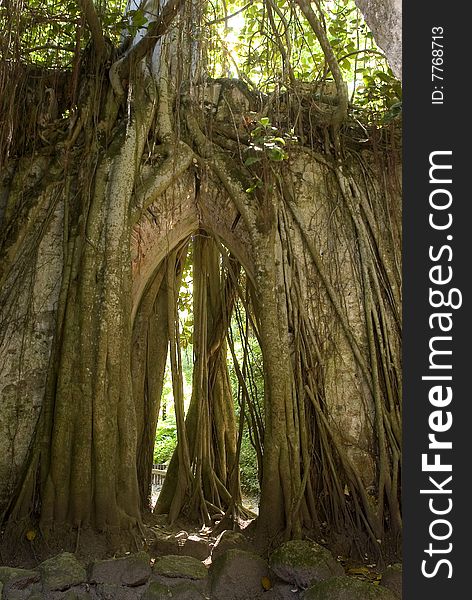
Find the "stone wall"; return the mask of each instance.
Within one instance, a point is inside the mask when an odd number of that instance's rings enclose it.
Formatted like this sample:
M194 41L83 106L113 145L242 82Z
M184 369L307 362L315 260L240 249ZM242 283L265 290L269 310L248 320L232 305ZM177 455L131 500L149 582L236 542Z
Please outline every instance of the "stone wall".
M243 550L237 546L226 548L223 552L204 561L187 555L166 555L155 558L143 551L118 558L91 561L87 565L79 561L74 554L64 552L46 560L33 569L26 569L0 566L0 600L299 600L303 599L320 600L327 598L334 600L401 600L401 568L387 570L384 576L385 585L377 585L380 576L365 569L367 577L363 580L346 576L341 565L326 548L313 542L299 540L286 543L274 550L268 560L249 550Z

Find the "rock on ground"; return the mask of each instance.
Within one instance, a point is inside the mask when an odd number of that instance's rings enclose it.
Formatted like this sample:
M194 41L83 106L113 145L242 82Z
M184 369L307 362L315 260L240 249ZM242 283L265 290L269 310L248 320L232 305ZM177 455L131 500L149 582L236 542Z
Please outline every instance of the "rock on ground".
M341 576L318 582L308 588L301 596L302 600L396 600L396 596L391 591L384 587L345 576Z
M170 588L158 582L151 582L141 599L142 600L204 600L206 597L194 583L187 581L185 582L181 582Z
M339 575L345 574L340 564L336 562L329 551L325 548L313 542L300 540L293 540L285 543L275 550L270 557L269 565L273 572L281 579L300 588L307 588L310 584Z
M16 588L8 584L3 587L1 599L5 600L29 600L31 596L40 593L42 594L41 589L41 584L35 583L23 589ZM43 600L44 596L40 599Z
M182 584L188 585L192 583L192 589L197 589L201 595L207 590L208 584L208 572L206 567L199 561L193 557L185 556L171 555L162 557L155 562L153 569L152 580L170 589L173 598L177 598L175 589ZM201 596L196 595L196 600Z
M230 530L224 530L218 537L212 550L211 555L213 561L219 556L220 556L225 552L230 549L250 550L249 543L246 537L241 533Z
M210 546L208 540L202 538L196 535L189 535L184 544L182 551L184 555L193 557L199 560L205 560L210 554Z
M189 556L169 555L156 560L153 569L153 574L169 578L182 578L194 580L201 580L207 578L207 568L198 560Z
M263 592L263 578L268 578L268 564L260 557L252 553L236 549L230 549L216 559L212 564L210 568L210 574L211 596L212 600L256 600Z
M183 545L185 540L178 539L173 535L154 529L155 540L152 546L153 555L161 556L170 555L176 555L181 553Z
M19 582L24 582L28 586L28 582L32 582L39 581L39 575L38 571L32 570L13 567L1 566L0 569L0 584L4 584L10 581L15 580Z
M211 600L397 600L402 598L394 593L401 589L401 564L387 569L380 586L344 576L332 576L322 580L316 580L303 591L303 584L315 576L326 576L328 572L342 570L326 549L311 542L291 542L282 545L271 556L272 573L266 561L256 554L238 549L230 549L217 556L209 570L197 559L183 555L171 555L158 558L151 570L149 554L142 552L115 559L96 561L90 564L87 572L72 554L63 553L44 562L35 570L0 567L0 599L5 600L208 600L211 590ZM292 581L280 580L280 573Z
M73 554L65 552L42 562L38 568L41 574L43 589L45 592L59 590L65 590L75 585L79 585L87 581L87 575L85 570Z
M96 592L101 600L140 600L143 594L142 588L139 592L136 588L125 587L118 584L105 583L97 585Z
M275 582L271 588L262 595L262 600L299 600L300 596L299 590L292 585L284 582Z
M164 585L157 582L151 582L147 589L142 596L141 600L169 600L173 597L168 587Z
M45 600L46 597L49 600L98 600L99 596L95 589L91 588L86 584L77 587L71 588L67 591L62 593L58 592L44 596L40 596L32 598L31 596L28 600ZM119 595L115 600L122 600ZM99 600L102 600L101 596Z
M89 582L99 584L119 584L131 587L135 587L145 584L148 580L151 574L150 558L148 554L144 552L140 552L122 558L97 561L93 563L90 569Z
M36 584L40 581L40 573L37 571L18 568L6 567L0 567L0 598L5 598L22 595L18 593Z

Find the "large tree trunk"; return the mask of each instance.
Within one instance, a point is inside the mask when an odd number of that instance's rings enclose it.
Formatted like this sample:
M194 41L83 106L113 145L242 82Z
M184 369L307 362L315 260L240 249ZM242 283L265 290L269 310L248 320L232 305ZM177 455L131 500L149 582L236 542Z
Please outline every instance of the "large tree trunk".
M260 515L258 526L259 541L269 539L273 543L276 536L283 532L285 539L301 535L301 522L298 516L293 514L296 494L301 493L299 431L295 428L291 370L285 300L285 296L279 288L280 280L276 258L276 231L274 223L268 236L262 239L258 249L258 288L259 298L258 307L260 335L264 362L265 418L265 433Z
M65 522L78 527L89 523L100 530L133 525L141 520L137 472L138 425L141 445L143 437L143 419L138 423L131 374L131 235L136 209L132 201L142 155L156 109L156 84L145 64L138 65L133 72L133 84L142 91L125 119L117 120L122 99L117 98L97 57L97 63L92 62L95 78L83 86L84 101L73 128L59 143L64 153L58 161L58 181L53 190L48 189L43 170L39 179L39 194L32 191L26 201L11 192L8 202L12 210L21 207L21 214L6 214L4 221L9 227L3 251L6 262L3 291L20 285L14 251L33 243L43 232L27 225L36 217L38 198L44 197L52 209L59 200L62 205L63 234L62 247L62 273L56 313L56 327L41 416L30 451L29 466L8 509L11 518L26 516L37 503L35 498L39 489L42 522L46 525ZM34 171L21 164L14 180L24 181ZM72 147L77 138L81 141L77 151Z
M94 141L90 142L88 160L78 173L89 180L89 186L81 188L65 186L61 191L64 204L64 244L62 280L57 313L57 326L42 415L33 453L35 464L40 464L41 518L44 524L67 522L75 526L92 524L99 529L136 523L140 518L136 469L137 426L130 371L131 301L130 219L129 210L136 173L135 156L141 154L153 112L153 100L146 100L136 110L127 128L119 128L107 151L100 150ZM27 496L34 492L34 466L30 471L20 495L21 501L13 512L18 517L31 501Z
M356 0L356 3L373 33L377 43L384 51L390 66L396 77L401 80L402 76L402 0Z

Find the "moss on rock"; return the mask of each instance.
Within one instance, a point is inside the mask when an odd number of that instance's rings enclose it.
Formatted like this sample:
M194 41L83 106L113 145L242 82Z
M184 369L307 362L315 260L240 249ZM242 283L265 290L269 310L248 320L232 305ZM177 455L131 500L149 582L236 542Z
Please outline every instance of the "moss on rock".
M314 582L324 580L344 573L342 567L334 559L329 551L325 548L313 542L300 540L293 540L283 544L273 552L270 558L269 564L274 573L283 580L288 582L301 588L305 588Z
M114 584L119 583L126 586L134 587L142 585L146 583L151 575L150 556L144 552L140 552L135 554L131 554L122 558L96 561L90 566L90 583Z
M153 569L153 573L164 577L189 579L196 580L201 580L207 578L207 569L200 561L190 556L169 555L158 559L155 563Z
M160 583L156 582L151 582L149 586L143 595L141 600L169 600L173 597L168 587Z
M262 583L263 579L268 576L268 566L265 560L255 554L241 550L235 549L230 549L217 558L212 564L210 568L211 590L211 596L213 600L251 600L257 598L264 590Z
M65 590L75 585L79 585L87 581L87 577L85 569L79 562L73 554L64 552L47 560L40 564L38 568L40 572L44 591L58 591Z
M308 588L302 595L302 600L396 600L395 594L386 588L345 576L341 576L318 582Z

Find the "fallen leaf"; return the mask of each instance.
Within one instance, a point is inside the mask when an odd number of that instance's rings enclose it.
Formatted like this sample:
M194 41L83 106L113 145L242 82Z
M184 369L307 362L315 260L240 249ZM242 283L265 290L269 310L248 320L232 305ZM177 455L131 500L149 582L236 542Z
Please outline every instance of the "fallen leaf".
M272 585L270 580L269 578L264 576L261 581L263 586L264 590L268 590L271 589Z

